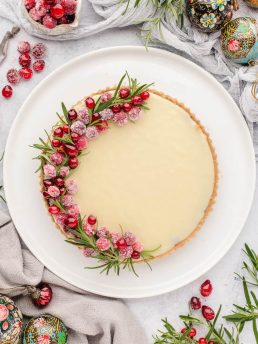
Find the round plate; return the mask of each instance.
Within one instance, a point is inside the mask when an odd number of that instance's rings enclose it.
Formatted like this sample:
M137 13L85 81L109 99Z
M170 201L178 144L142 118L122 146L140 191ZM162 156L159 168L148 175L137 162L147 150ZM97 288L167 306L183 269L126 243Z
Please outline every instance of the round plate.
M6 147L4 163L4 182L6 197L11 215L19 233L30 250L46 267L68 282L87 291L112 297L135 298L155 295L174 290L187 284L206 272L219 261L235 241L246 221L253 197L255 184L255 163L253 147L247 126L240 111L232 99L220 84L208 73L193 63L177 55L157 49L151 49L147 52L143 47L117 47L97 51L78 57L54 71L37 86L29 96L21 108L11 129ZM155 82L155 88L177 98L193 111L207 129L210 134L217 152L220 172L218 196L214 209L203 227L191 241L171 256L151 262L152 272L144 263L136 266L139 278L124 270L119 277L112 273L108 276L100 274L98 270L83 269L91 260L87 259L73 246L66 243L64 238L54 225L47 211L40 192L38 175L34 174L39 162L31 159L38 153L28 146L38 141L39 136L44 136L44 129L50 130L57 118L56 114L62 101L69 107L86 95L115 84L126 70L143 83Z

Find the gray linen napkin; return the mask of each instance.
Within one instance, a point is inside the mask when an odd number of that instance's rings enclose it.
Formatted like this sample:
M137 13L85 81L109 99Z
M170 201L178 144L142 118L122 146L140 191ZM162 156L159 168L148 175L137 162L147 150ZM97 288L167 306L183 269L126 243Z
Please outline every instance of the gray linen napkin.
M125 304L121 301L109 298L106 298L89 293L72 286L62 280L46 269L29 251L20 240L12 222L9 216L0 211L0 290L14 287L22 285L36 285L41 281L51 284L54 295L50 304L43 310L37 309L33 304L30 297L22 295L22 290L16 301L21 310L24 315L29 317L38 315L44 313L48 313L56 316L63 320L66 325L69 329L69 344L146 344L147 340L143 331ZM8 295L13 296L10 292Z

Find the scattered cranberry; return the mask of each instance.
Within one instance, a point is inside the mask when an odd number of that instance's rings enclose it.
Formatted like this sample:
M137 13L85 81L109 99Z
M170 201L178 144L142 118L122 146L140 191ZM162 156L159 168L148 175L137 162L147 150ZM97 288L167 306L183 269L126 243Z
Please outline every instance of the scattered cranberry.
M65 11L64 10L63 6L60 4L56 4L56 5L50 8L50 12L52 17L56 19L59 19L64 16Z
M30 45L30 43L26 41L21 41L18 43L17 50L21 53L29 53L31 48ZM35 2L35 0L32 1Z
M68 118L72 121L77 119L77 114L76 110L72 109L68 111Z
M132 99L133 106L134 105L141 105L143 102L143 98L142 100L141 96L134 96Z
M54 181L55 185L59 187L60 187L64 186L65 182L63 178L59 177L56 177Z
M54 146L56 148L61 146L61 141L57 139L53 139L51 142L53 148Z
M45 199L49 199L50 197L49 193L47 191L43 191L43 196Z
M8 82L15 85L16 84L20 81L20 76L18 70L14 69L10 69L9 71L8 69L7 76L6 74Z
M134 259L139 259L140 257L140 252L136 251L133 251L132 255L130 256Z
M198 343L199 344L207 344L207 342L206 338L199 338Z
M209 296L212 292L213 288L211 283L210 280L207 280L203 282L200 288L200 292L202 296L206 297Z
M88 224L93 225L95 225L97 221L96 217L92 215L89 215L87 219Z
M95 107L95 101L92 97L88 97L87 99L86 97L85 103L87 108L92 109Z
M119 105L113 105L111 108L111 110L115 113L119 113L121 110L121 106Z
M201 303L200 299L196 297L192 297L190 301L190 304L192 309L197 310L201 308Z
M46 306L51 302L52 298L52 291L51 287L47 284L45 283L41 283L32 294L31 296L35 305L40 308L42 308Z
M32 54L36 59L40 59L44 56L46 52L46 48L44 44L42 43L39 43L35 44L32 48Z
M76 218L72 217L68 217L68 218L65 222L66 226L68 226L68 227L73 229L77 227L78 223L78 220Z
M53 135L59 137L63 137L63 128L61 127L59 127L55 129L53 133Z
M132 104L130 103L124 103L123 105L123 109L125 112L129 112L132 108Z
M64 133L67 133L65 134L69 133L69 127L66 123L62 128Z
M32 9L35 5L35 0L24 0L24 4L25 6L28 10Z
M127 98L130 94L130 90L127 88L122 88L121 90L120 88L119 94L120 98Z
M53 185L53 182L49 180L45 180L44 179L43 184L47 189L48 187Z
M191 328L190 332L189 332L188 336L192 338L196 335L196 329L195 328ZM185 333L188 329L187 328L183 328L181 331L181 333Z
M29 67L31 62L31 58L29 54L28 53L24 53L20 55L19 60L19 64L23 67Z
M76 147L74 145L70 144L64 144L64 149L66 153L69 157L76 157L78 155L78 151Z
M80 135L74 132L71 133L71 138L74 143L77 143L79 139Z
M75 0L62 0L61 3L64 9L65 13L65 14L69 15L73 15L75 13L77 6L77 1Z
M116 243L116 247L117 245L118 249L122 249L127 247L127 246L126 242L124 238L120 238Z
M44 60L38 60L33 63L33 67L34 71L38 73L42 71L44 69L45 65L45 64Z
M59 213L60 212L60 208L59 208L55 205L51 205L53 206L49 206L48 210L50 214L55 215Z
M22 67L19 71L20 76L24 79L27 80L31 79L32 75L33 75L33 71L29 68L25 67L23 69Z
M213 310L208 306L202 306L202 313L203 317L207 320L213 320L215 316L215 314Z
M149 92L145 91L141 93L140 96L143 101L147 100L150 96Z
M8 85L7 85L3 87L2 92L3 97L8 98L10 98L12 96L13 92L12 87Z
M79 162L77 158L73 157L69 159L68 164L71 169L74 169L78 166Z

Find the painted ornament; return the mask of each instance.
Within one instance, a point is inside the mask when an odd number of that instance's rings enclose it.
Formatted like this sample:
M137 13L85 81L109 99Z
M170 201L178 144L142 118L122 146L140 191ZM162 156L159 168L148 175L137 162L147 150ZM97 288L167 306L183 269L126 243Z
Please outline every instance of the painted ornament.
M188 15L190 22L198 29L204 32L209 33L219 30L227 23L231 20L233 13L233 6L231 0L186 0L186 11Z
M22 313L12 300L6 296L0 295L0 344L16 344L20 343L21 338L22 334Z
M68 339L68 334L67 329L62 321L58 318L54 316L45 314L47 315L42 315L34 318L29 321L25 329L23 337L23 344L66 344Z
M233 62L243 64L252 64L258 57L258 25L257 21L253 18L245 17L240 17L233 20L226 25L223 29L221 35L221 46L224 53L226 57L232 60Z

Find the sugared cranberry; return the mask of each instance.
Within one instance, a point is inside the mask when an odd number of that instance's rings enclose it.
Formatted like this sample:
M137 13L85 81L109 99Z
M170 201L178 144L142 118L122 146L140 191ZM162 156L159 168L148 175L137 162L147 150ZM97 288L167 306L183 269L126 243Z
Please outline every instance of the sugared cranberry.
M18 70L14 69L10 69L10 71L9 69L6 76L8 81L8 82L15 85L16 84L20 81L20 76Z
M100 119L100 117L98 113L94 113L96 114L92 114L92 117L91 122L94 122Z
M76 146L79 151L83 150L87 148L88 142L87 138L85 136L81 136L80 138L79 136L78 142L77 140Z
M36 0L36 6L35 6L40 16L42 17L46 15L48 9L47 4L45 0Z
M127 102L123 104L123 109L125 112L129 112L132 108L132 104L131 103L127 103Z
M77 143L79 139L80 135L74 132L71 133L71 138L74 143Z
M12 96L13 92L12 87L8 85L7 85L3 87L2 92L3 97L8 98L10 98Z
M53 139L51 142L53 148L54 146L56 148L61 146L61 141L57 139Z
M134 105L141 105L143 102L143 98L142 100L141 96L134 96L132 99L133 106Z
M108 125L108 121L104 120L100 120L100 121L97 126L97 130L100 132L101 132L105 131L108 127L109 123Z
M31 79L32 75L33 75L33 71L29 68L25 67L23 69L22 67L19 71L20 76L24 79L27 80Z
M45 65L45 64L44 60L38 60L33 63L33 67L34 71L38 73L42 71L44 69Z
M85 104L88 109L93 109L95 106L95 101L92 97L88 97L87 99L86 97Z
M78 166L79 162L77 158L73 157L69 159L68 164L71 169L74 169Z
M44 187L47 188L48 188L48 187L53 185L53 182L49 180L44 180L43 183Z
M32 48L32 54L36 59L40 59L44 56L46 52L46 48L44 44L42 43L39 43L35 44Z
M113 105L111 108L111 110L115 113L119 113L121 110L121 106L119 105Z
M71 144L64 144L64 149L66 153L69 157L76 157L78 155L78 151L76 147L77 146L75 146Z
M50 197L49 193L47 191L43 191L43 196L45 199L49 199Z
M190 332L189 332L188 336L192 338L196 335L196 329L195 328L191 328ZM181 331L181 333L185 333L188 329L187 328L183 328Z
M54 181L54 182L56 185L56 186L60 187L64 186L65 182L63 178L59 177L56 177Z
M203 317L207 320L213 320L215 316L215 314L213 310L208 306L202 306L202 313Z
M206 297L209 296L212 292L213 288L211 283L210 280L207 280L203 282L200 288L200 292L202 296Z
M65 12L63 6L60 4L56 4L56 5L51 7L50 10L51 16L56 19L59 19L64 16Z
M76 110L72 109L68 111L68 118L72 121L77 119L77 114Z
M201 308L201 302L199 298L197 297L192 297L190 301L190 305L192 309L197 310Z
M35 5L35 0L23 0L25 6L28 10L32 9Z
M31 295L32 298L35 305L40 308L44 308L45 307L51 302L52 298L52 291L51 287L47 284L45 283L41 283Z
M73 15L75 13L77 5L77 1L75 0L62 0L61 3L64 8L65 12L65 14L69 15Z
M124 98L123 99L128 97L130 94L130 90L127 88L122 88L121 90L120 88L119 94L120 98Z
M57 25L57 20L49 15L47 13L43 18L42 22L43 24L46 28L51 29L55 28Z
M207 344L207 342L206 338L199 338L198 343L199 344Z
M149 92L145 91L141 93L140 96L143 101L147 100L150 96Z
M19 58L19 64L23 67L29 67L31 62L31 58L29 54L28 53L24 53L20 55Z
M18 43L17 50L21 53L29 53L30 51L30 43L26 41L21 41ZM35 2L35 0L31 0L34 2Z
M134 259L139 259L140 257L140 252L136 251L133 251L132 255L130 256Z
M35 21L40 21L42 16L41 15L39 11L38 11L36 7L34 7L30 9L29 12L29 16Z
M54 136L59 137L63 137L63 128L61 127L59 127L55 129L53 133Z
M53 206L49 206L48 210L50 214L55 215L59 213L60 212L60 208L55 205L51 205Z
M127 247L127 246L126 242L124 238L120 238L116 243L116 247L117 245L118 249L122 249Z
M88 224L91 225L95 225L97 221L96 217L92 215L89 215L87 219Z
M64 133L67 133L65 134L69 133L69 127L66 123L62 128Z
M68 226L68 227L73 229L77 227L78 223L78 220L76 218L72 217L67 217L69 218L65 221L65 225Z

